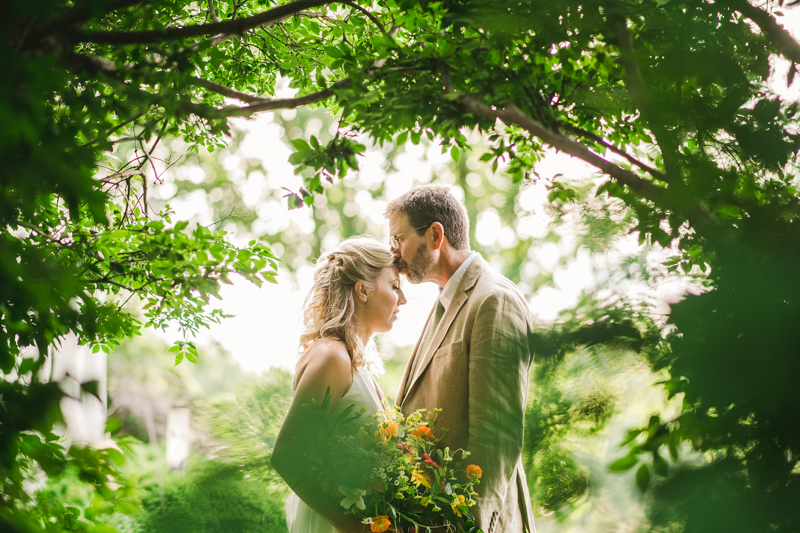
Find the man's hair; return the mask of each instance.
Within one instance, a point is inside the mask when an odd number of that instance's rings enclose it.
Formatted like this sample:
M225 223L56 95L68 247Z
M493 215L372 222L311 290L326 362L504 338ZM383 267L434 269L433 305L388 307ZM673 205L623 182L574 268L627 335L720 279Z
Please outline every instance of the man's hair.
M429 226L435 222L441 223L450 245L457 250L469 249L469 220L465 207L453 196L448 187L437 185L425 185L414 188L388 204L385 215L388 219L398 213L405 214L412 228L422 228L417 230L418 235L423 235Z

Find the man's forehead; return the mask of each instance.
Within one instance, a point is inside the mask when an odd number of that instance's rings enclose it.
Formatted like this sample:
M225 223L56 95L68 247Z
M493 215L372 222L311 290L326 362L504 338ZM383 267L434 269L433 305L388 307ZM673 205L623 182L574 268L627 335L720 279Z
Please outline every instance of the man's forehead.
M397 211L389 219L389 225L390 233L393 235L400 233L402 233L409 224L407 215L405 213Z

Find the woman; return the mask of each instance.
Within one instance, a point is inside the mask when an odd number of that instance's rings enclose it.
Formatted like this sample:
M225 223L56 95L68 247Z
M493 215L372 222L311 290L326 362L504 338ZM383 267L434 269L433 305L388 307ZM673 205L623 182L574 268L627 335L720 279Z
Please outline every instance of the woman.
M371 371L382 366L371 339L375 333L389 331L397 317L399 306L407 303L399 284L399 275L388 247L370 237L354 237L344 241L338 248L325 256L318 262L313 285L304 304L304 331L301 337L301 355L297 364L294 382L294 397L273 449L272 465L295 493L287 501L287 522L291 533L341 533L361 532L364 526L352 516L345 515L337 502L325 497L319 487L303 471L304 459L295 437L301 433L298 424L302 423L301 406L314 400L321 405L329 387L331 398L330 410L355 404L357 409L366 408L366 415L373 414L382 408L381 401L383 395Z

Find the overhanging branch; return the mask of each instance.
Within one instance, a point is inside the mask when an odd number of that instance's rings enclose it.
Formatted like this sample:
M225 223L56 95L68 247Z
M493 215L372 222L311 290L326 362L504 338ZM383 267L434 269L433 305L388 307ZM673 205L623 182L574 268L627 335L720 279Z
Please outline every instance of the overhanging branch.
M666 182L666 176L661 172L655 169L633 157L623 150L608 142L593 133L571 125L561 125L562 128L575 134L590 140L603 146L607 149L629 161L632 164L647 172L657 179Z
M668 190L612 163L566 135L550 130L535 120L525 115L512 103L502 108L492 107L481 102L475 97L459 93L454 89L447 69L442 67L441 71L446 93L454 96L456 101L462 104L466 110L474 115L492 120L500 119L505 123L521 127L551 146L592 165L644 199L652 202L663 209L672 210L676 207L668 194ZM692 199L686 218L694 225L701 225L712 230L719 229L719 222L697 201Z
M761 30L773 46L786 58L796 63L800 64L800 45L784 27L779 23L775 19L771 14L750 4L747 0L733 0L726 3L754 22Z
M337 0L337 1L357 10L362 13L374 23L380 30L384 35L389 35L386 29L379 19L368 10L361 6L349 0Z
M109 31L77 32L75 36L75 42L90 42L100 44L150 44L201 36L236 34L253 28L269 26L280 22L293 15L305 10L326 5L336 0L296 0L291 2L249 17L212 23L156 30L138 31Z
M100 3L89 3L75 7L67 8L51 16L33 28L29 35L26 36L25 43L22 48L25 49L38 43L45 37L66 28L89 21L92 17L96 17L101 14L109 13L139 4L143 0L112 0L104 4Z
M232 117L247 117L256 113L282 109L291 109L323 101L333 96L336 89L348 87L352 82L352 78L345 78L326 89L296 98L272 99L258 98L258 103L243 107L237 106L229 106L218 109L196 104L184 104L184 108L190 112L206 119L220 119ZM228 91L237 92L232 90L222 87ZM249 96L242 93L238 93L245 96ZM219 91L214 91L223 94Z
M349 77L336 82L330 87L301 97L282 99L272 99L260 98L258 102L246 107L230 106L220 109L211 108L195 104L183 104L184 109L205 119L220 119L232 117L247 117L259 112L283 109L290 109L324 101L333 96L336 90L349 87L352 83L353 79ZM375 60L371 67L360 70L359 75L371 78L378 69L382 69L386 62L386 58ZM212 84L220 89L219 94L224 94L221 90L250 98L257 98L201 79L208 89ZM386 34L392 39L400 28L394 25ZM387 72L406 70L402 69L386 69ZM231 96L238 99L238 96Z
M272 99L260 97L240 92L225 86L200 78L193 77L188 80L194 84L227 97L236 99L253 104L270 102Z
M512 103L503 108L490 107L471 96L458 93L453 86L448 71L444 68L441 73L445 88L449 94L456 95L455 100L462 104L467 111L477 116L493 120L499 119L508 124L512 124L521 127L551 146L568 154L587 162L647 199L654 201L662 195L665 190L627 170L620 167L602 157L576 141L565 135L548 129L537 121L525 115Z
M468 110L476 115L480 113L487 118L498 118L506 123L516 125L525 129L546 143L557 149L582 160L594 166L620 183L628 187L648 200L655 201L664 193L665 189L645 180L631 171L624 169L600 156L576 141L565 135L554 132L546 128L533 119L525 115L512 103L504 108L495 110L471 97L464 96L462 100Z

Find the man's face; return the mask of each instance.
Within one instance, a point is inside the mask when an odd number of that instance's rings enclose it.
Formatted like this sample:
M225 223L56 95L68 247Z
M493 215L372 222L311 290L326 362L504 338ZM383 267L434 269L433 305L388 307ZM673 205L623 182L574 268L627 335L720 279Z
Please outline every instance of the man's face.
M425 236L419 236L410 224L406 215L402 213L396 213L389 219L390 235L399 235L397 247L392 248L396 265L401 274L405 275L409 282L415 284L425 281L428 273L433 263L433 257L427 247Z

